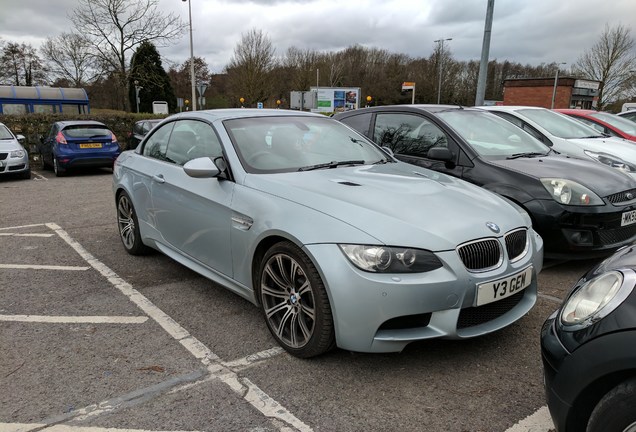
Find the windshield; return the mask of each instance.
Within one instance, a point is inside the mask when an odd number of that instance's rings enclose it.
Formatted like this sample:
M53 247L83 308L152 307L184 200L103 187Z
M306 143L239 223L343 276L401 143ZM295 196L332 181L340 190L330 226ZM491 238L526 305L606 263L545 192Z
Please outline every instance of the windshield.
M96 125L76 125L74 126L68 126L63 129L63 132L66 137L75 138L85 138L106 136L110 137L112 134L112 132L104 126Z
M550 149L515 125L490 113L477 111L463 110L451 110L436 113L461 135L480 156L493 159L499 159L522 154L548 154Z
M554 112L547 109L519 109L517 112L533 121L553 135L560 138L569 139L581 138L600 137L599 132L592 128L584 124L565 115Z
M12 139L14 138L12 134L6 126L2 125L0 125L0 140L7 140Z
M594 117L611 125L617 129L627 134L636 135L636 123L630 120L625 119L613 114L601 112L593 113L589 116Z
M325 169L341 166L380 163L388 161L388 156L363 136L332 119L320 117L291 116L257 117L228 120L223 123L246 170L253 173L283 172L316 169L316 165L326 164Z

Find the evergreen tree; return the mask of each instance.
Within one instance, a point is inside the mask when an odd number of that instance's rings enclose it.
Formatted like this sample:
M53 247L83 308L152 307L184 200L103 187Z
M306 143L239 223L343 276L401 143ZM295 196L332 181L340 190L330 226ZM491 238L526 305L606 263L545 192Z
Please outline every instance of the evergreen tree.
M171 112L176 112L176 98L169 77L162 65L161 58L155 46L150 42L142 42L131 59L131 63L129 81L129 95L131 110L136 112L135 85L142 88L139 92L139 112L152 112L152 101L167 101Z

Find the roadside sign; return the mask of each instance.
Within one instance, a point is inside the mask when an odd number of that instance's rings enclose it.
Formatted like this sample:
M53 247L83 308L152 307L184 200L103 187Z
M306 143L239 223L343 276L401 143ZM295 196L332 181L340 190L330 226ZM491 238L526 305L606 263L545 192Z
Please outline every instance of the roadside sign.
M414 90L415 88L415 82L403 82L402 87L402 91L409 90Z
M263 109L263 103L261 102L257 102L257 108L259 109Z

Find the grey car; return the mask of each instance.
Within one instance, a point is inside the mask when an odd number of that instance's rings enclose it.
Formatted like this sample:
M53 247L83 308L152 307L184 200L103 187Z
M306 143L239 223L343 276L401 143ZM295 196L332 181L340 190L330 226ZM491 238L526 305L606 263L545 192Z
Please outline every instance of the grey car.
M534 231L527 213L512 203L492 193L458 179L398 161L363 136L334 120L321 115L294 111L237 109L176 114L151 131L134 151L124 151L114 165L113 184L120 236L125 249L134 256L155 249L259 306L275 340L292 355L305 358L319 355L336 346L347 350L365 352L398 352L411 342L439 337L461 339L483 335L507 326L524 316L536 302L537 276L543 265L543 240Z
M28 153L19 141L24 141L25 137L21 135L14 135L4 124L0 123L0 176L13 175L25 179L30 179L31 175L29 161Z

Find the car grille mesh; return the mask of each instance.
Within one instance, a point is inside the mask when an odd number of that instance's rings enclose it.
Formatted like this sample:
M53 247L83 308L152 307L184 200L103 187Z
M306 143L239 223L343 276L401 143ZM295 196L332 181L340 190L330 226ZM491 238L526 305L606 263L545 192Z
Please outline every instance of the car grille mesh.
M521 229L510 233L505 236L505 241L508 258L513 261L519 258L526 252L527 248L527 229Z
M8 157L8 153L0 153L0 160L4 160Z
M610 203L615 204L619 204L636 200L636 189L629 190L610 195L607 198Z
M479 271L496 267L501 264L502 254L500 243L495 239L485 239L472 242L462 245L457 248L458 253L463 263L468 270Z
M610 245L623 242L629 240L636 235L636 224L628 226L614 229L600 230L598 231L600 239L602 245Z
M457 325L457 329L463 329L483 324L498 318L502 316L506 313L511 310L520 302L524 295L525 291L523 291L506 298L481 306L465 308L460 311Z

